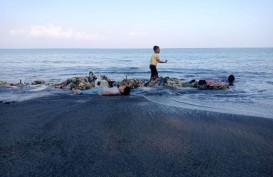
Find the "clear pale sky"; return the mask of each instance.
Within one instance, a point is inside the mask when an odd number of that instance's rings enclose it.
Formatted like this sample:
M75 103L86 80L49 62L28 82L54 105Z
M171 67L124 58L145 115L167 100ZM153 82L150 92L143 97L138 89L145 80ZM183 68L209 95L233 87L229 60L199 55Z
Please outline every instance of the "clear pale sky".
M166 48L187 48L236 47L273 47L273 0L191 0L140 0L134 1L124 0L100 0L98 1L86 0L0 0L0 48L150 48L156 44Z

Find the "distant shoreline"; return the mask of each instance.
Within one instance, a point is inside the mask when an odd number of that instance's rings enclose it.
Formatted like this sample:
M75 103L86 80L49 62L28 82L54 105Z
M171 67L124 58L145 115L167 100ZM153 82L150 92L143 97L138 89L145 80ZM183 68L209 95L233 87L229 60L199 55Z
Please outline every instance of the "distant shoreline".
M151 50L151 48L0 48L0 50ZM162 47L162 49L166 49L170 50L174 49L273 49L273 47L206 47L186 48L166 48Z

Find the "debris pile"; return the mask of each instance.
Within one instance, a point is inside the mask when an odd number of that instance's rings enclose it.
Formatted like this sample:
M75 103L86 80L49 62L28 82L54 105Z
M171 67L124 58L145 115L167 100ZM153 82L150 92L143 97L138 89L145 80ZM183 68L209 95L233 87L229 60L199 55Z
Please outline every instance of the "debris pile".
M187 81L177 78L161 77L155 80L150 81L142 79L129 79L125 79L120 82L113 81L106 76L96 76L93 72L89 72L88 76L82 77L74 77L67 80L61 83L47 83L42 80L37 80L31 83L21 83L21 79L19 83L9 83L4 81L0 81L0 86L11 87L15 87L35 85L48 85L53 86L56 88L65 89L69 89L88 90L94 88L105 88L122 85L126 85L132 89L144 87L156 87L161 86L177 88L185 87L189 87L201 89L226 89L229 85L225 82L218 81L214 80L201 80L197 81L195 80Z

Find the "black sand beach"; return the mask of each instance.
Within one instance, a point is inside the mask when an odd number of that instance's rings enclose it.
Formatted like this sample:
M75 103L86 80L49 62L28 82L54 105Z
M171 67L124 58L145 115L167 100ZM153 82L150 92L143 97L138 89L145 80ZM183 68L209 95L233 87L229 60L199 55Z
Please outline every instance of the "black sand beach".
M108 97L70 96L58 95L18 103L0 104L0 173L2 177L11 176L149 176L214 176L218 177L225 176L239 176L252 177L273 176L273 120L261 118L232 115L202 111L197 111L160 105L148 101L141 97Z

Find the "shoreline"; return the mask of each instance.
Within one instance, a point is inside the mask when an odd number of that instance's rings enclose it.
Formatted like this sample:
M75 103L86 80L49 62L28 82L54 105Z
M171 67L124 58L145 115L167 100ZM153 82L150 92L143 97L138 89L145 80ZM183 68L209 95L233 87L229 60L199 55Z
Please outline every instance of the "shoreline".
M273 176L273 120L269 118L263 118L193 110L185 108L180 108L157 104L142 97L135 96L125 97L107 97L59 94L55 96L50 96L8 104L0 104L0 142L0 173L4 176L115 176L254 176Z

